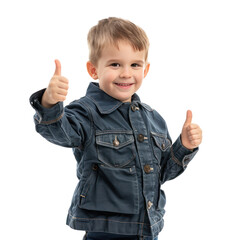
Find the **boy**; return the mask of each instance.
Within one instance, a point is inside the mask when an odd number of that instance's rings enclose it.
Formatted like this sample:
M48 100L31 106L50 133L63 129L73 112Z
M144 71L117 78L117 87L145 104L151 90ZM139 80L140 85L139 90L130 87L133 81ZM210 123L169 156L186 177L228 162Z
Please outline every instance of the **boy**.
M180 136L173 145L164 120L157 112L147 105L141 102L136 93L149 70L149 64L147 60L149 43L145 31L128 21L117 18L109 18L102 20L89 31L88 38L90 56L87 65L88 74L95 80L99 79L99 83L90 83L85 97L75 101L63 108L63 102L67 96L68 86L68 80L61 75L61 66L59 61L55 60L56 68L55 73L47 88L32 95L30 101L36 112L34 119L37 131L50 142L66 147L71 147L78 163L77 174L79 181L73 196L67 219L67 223L71 228L86 231L85 239L157 239L158 233L163 229L163 220L165 201L165 195L161 187L164 182L180 175L197 152L202 139L202 133L198 125L191 123L192 117L191 111L187 111L187 116Z

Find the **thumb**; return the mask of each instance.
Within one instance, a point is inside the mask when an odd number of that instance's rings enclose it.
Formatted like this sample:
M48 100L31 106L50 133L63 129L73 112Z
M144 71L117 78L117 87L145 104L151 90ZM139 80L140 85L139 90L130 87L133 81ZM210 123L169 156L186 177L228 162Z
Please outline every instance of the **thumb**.
M190 110L188 110L186 115L186 119L184 125L184 127L186 127L191 124L192 120L192 111Z
M60 61L56 59L55 62L56 67L54 75L61 76L61 65Z

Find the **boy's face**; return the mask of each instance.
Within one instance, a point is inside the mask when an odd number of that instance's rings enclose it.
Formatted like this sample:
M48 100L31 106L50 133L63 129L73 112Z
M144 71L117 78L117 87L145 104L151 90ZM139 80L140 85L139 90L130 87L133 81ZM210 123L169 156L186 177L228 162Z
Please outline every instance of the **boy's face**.
M99 79L99 85L102 90L114 98L119 100L123 102L131 102L131 98L134 93L139 89L142 83L143 78L145 78L147 74L149 69L149 65L145 61L145 51L135 51L129 43L123 41L119 41L118 48L113 45L104 48L96 66L89 62L87 64L88 71L91 76L95 79Z

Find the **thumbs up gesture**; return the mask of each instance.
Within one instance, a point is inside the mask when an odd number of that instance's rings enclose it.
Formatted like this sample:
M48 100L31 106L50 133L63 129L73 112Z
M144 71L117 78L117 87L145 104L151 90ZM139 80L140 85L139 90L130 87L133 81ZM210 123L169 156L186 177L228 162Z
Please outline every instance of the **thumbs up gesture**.
M49 84L46 90L43 95L42 100L42 105L47 108L50 108L57 103L65 100L68 92L68 84L69 80L62 76L61 75L61 64L59 60L55 60L55 66L56 64L55 72L49 83Z
M202 131L200 127L196 124L193 124L192 121L192 112L189 110L187 111L186 120L183 126L181 136L181 140L184 147L191 150L199 146L202 141Z

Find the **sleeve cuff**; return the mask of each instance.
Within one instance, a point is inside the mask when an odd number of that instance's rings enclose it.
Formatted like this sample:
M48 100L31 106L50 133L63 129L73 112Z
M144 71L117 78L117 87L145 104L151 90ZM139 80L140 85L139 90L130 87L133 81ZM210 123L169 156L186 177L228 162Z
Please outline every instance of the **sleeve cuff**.
M192 150L190 150L184 147L182 144L180 136L179 136L175 143L173 144L172 149L172 154L173 160L174 160L185 169L189 163L193 158L196 154L198 152L199 148L196 148Z
M31 95L30 99L30 103L33 108L35 109L36 113L34 116L34 120L42 124L50 124L56 122L62 118L63 114L63 102L60 102L55 105L51 108L46 108L41 105L41 100L44 93L46 89L43 89Z

